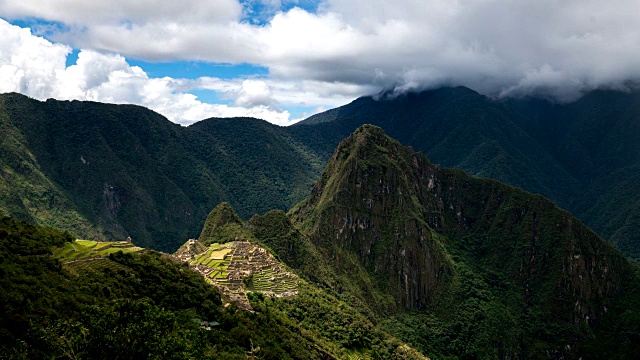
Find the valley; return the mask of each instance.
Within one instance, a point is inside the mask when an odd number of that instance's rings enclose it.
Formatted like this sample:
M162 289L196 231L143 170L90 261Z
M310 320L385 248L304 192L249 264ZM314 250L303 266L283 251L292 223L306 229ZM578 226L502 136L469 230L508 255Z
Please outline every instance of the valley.
M14 157L3 162L5 188L14 187L28 195L49 196L48 213L56 211L61 217L47 215L42 220L92 236L89 240L73 240L67 232L49 236L46 230L5 218L7 229L2 233L8 269L25 260L15 255L42 243L33 256L33 269L45 283L14 290L24 275L7 270L5 300L11 313L33 317L32 325L51 339L42 344L61 352L57 342L69 326L84 326L103 345L100 329L81 314L91 308L111 320L131 306L143 316L169 316L177 343L192 336L208 339L206 343L189 342L188 348L201 354L196 357L243 356L260 348L278 358L288 354L293 358L525 358L548 357L562 359L597 354L627 358L640 331L637 324L640 272L637 266L571 214L544 197L519 188L435 164L422 153L405 146L374 125L359 126L326 155L327 142L314 132L333 127L325 136L339 136L341 126L324 122L278 130L280 135L306 146L297 148L299 159L315 159L312 166L302 161L286 173L314 183L302 198L298 188L267 199L251 196L260 188L246 185L250 178L242 171L217 180L205 174L217 174L210 165L229 157L229 149L222 145L216 158L193 156L194 142L179 143L186 130L169 126L170 147L185 156L173 165L185 166L185 173L168 172L161 177L145 178L169 163L149 139L132 137L128 146L119 140L104 148L112 160L90 170L87 166L97 162L84 146L78 161L58 163L57 158L73 149L50 138L38 147L5 118L4 126L13 126L14 140L23 145L10 148ZM275 209L251 216L237 214L233 203L248 204L257 200L263 207L286 198L292 201L300 196L301 200L286 211ZM24 354L43 351L26 332L11 331L11 314L2 319L7 343L28 338ZM45 286L55 301L33 307L19 300ZM486 165L514 179L527 179L507 161L501 166ZM93 104L115 112L141 111L149 122L165 121L140 109ZM227 184L200 198L193 185L212 190L205 183ZM254 166L261 161L259 145L243 166ZM49 179L50 174L57 174L42 185L50 191L30 186L29 178ZM207 202L227 197L233 201L219 202L205 215L202 210ZM276 162L266 162L262 172L283 171ZM198 126L224 126L232 124L226 121L209 120ZM73 215L56 209L74 199ZM3 210L11 214L21 204L7 200ZM329 159L319 176L313 173L325 155ZM17 218L41 216L23 207ZM282 151L291 142L282 140L269 151ZM68 110L81 104L48 102ZM92 344L80 338L74 344L83 350ZM171 256L154 250L179 248ZM550 185L540 173L541 190ZM267 340L275 333L281 334L277 343ZM75 168L80 177L66 177ZM54 284L67 282L69 291ZM40 314L37 309L50 309L51 314ZM98 138L106 141L106 127ZM106 241L131 237L133 241ZM29 233L38 234L30 244ZM29 117L37 123L45 118ZM543 173L552 170L533 167ZM76 304L65 310L64 303Z
M640 2L636 1L437 1L303 0L130 1L24 0L0 2L0 360L637 360L640 341Z

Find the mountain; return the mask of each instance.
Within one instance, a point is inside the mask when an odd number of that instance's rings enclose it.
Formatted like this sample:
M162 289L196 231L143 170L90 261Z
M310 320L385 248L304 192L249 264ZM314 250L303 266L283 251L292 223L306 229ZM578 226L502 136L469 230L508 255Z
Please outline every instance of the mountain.
M425 359L420 353L383 331L351 306L310 284L301 281L295 296L282 297L278 285L298 286L297 277L283 278L288 272L266 276L268 272L281 271L282 266L265 250L247 238L218 246L231 246L228 273L236 275L258 265L248 284L249 294L242 293L252 311L241 310L240 305L223 298L229 293L219 284L221 292L211 285L210 277L205 277L168 255L137 247L129 242L101 242L73 239L69 234L5 218L0 218L0 346L0 358L47 359L185 359L243 359L255 357L265 359L341 359L364 358ZM214 256L211 246L198 260ZM274 287L271 294L257 290L266 285ZM237 251L243 246L248 252Z
M0 217L0 357L15 358L87 357L98 358L236 358L295 359L372 358L415 359L430 358L473 359L479 358L632 359L640 336L640 268L574 217L545 198L493 180L472 177L462 171L433 164L427 157L389 137L378 126L364 125L340 143L308 196L288 211L272 210L244 221L229 203L221 203L208 213L198 239L190 239L172 256L141 248L139 243L74 240L70 234Z
M474 176L494 179L546 197L567 209L632 258L640 258L640 193L636 190L640 184L639 135L640 94L598 90L571 104L557 104L544 100L529 99L493 100L461 86L404 94L359 98L350 104L314 116L292 127L279 127L257 119L207 119L184 128L151 111L135 106L49 100L43 103L17 94L0 94L0 128L5 136L0 139L0 213L35 223L67 230L77 236L104 240L132 238L142 246L173 252L188 238L197 237L207 212L223 200L229 203L243 220L276 208L285 211L304 198L321 173L339 142L364 123L375 124L402 143L424 153L435 163L464 170Z
M301 267L311 250L301 251L297 261L284 260L305 276L314 278L326 288L371 308L385 329L432 357L487 358L597 358L608 353L623 357L631 356L630 345L639 334L637 325L629 325L640 313L636 297L640 282L638 267L569 213L543 197L492 180L475 178L459 170L443 168L389 137L377 126L363 125L339 145L310 195L289 212L292 226L300 232L296 240L300 249L311 248L325 260L312 267ZM625 334L608 332L621 324L627 326ZM318 279L317 272L335 273ZM266 244L278 243L262 236ZM285 249L283 259L292 257ZM618 339L618 344L608 342L613 337Z
M595 91L570 104L557 104L549 101L526 98L501 101L490 99L464 87L431 90L394 96L385 93L375 97L362 97L347 105L316 115L293 126L299 132L307 131L317 133L320 129L328 129L327 141L335 145L362 124L369 123L381 127L392 137L423 152L433 161L447 167L459 168L475 176L495 179L531 192L542 194L573 213L631 257L640 258L639 216L640 199L637 191L640 147L640 92Z
M137 106L48 100L41 102L16 94L0 95L0 127L4 135L0 141L0 213L35 223L67 230L79 237L108 240L132 237L137 244L161 250L175 250L188 238L197 234L208 211L221 201L229 201L244 218L275 208L287 209L304 196L324 164L314 150L293 138L284 129L256 119L209 119L184 128L149 110Z

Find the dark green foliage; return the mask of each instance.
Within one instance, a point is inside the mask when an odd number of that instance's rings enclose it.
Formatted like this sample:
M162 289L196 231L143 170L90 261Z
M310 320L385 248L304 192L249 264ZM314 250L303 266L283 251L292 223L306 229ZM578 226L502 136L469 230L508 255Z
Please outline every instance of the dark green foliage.
M6 347L16 346L17 337L23 336L29 329L31 315L46 318L55 316L58 309L66 303L74 301L74 294L70 293L63 285L67 279L58 261L51 256L51 249L55 246L60 246L73 239L67 234L51 229L41 228L15 221L4 216L0 221L0 308L2 312L0 316L0 345ZM57 285L62 287L51 287Z
M164 356L136 344L125 357L134 356L139 349L151 357L215 357L243 359L251 351L264 358L329 358L353 353L397 359L401 346L390 346L386 330L435 358L634 358L633 347L640 339L639 270L576 219L547 200L491 180L475 179L458 170L443 169L388 137L379 129L368 125L340 145L309 198L292 209L289 218L281 211L271 211L244 224L231 208L223 205L202 230L207 242L225 242L248 236L267 246L294 270L323 289L306 288L299 298L273 300L251 296L256 313L236 312L233 306L220 313L218 295L198 275L154 252L141 255L116 254L90 267L71 267L77 275L67 272L50 255L51 247L70 240L70 235L2 219L0 261L0 357L70 357L67 340L76 334L72 349L81 354L97 342L105 358L117 353L136 328L150 339L166 338ZM633 255L637 244L637 119L626 115L637 111L634 98L604 92L571 106L521 102L497 103L459 87L413 94L392 99L364 98L320 116L331 121L282 129L256 120L208 120L184 129L140 107L53 101L42 103L13 94L0 97L0 129L3 133L0 163L0 213L94 237L122 239L131 234L136 244L171 250L197 233L208 209L225 199L238 208L242 218L274 208L285 209L304 195L337 142L363 122L373 122L441 163L547 195L572 210ZM205 331L192 319L221 324ZM116 329L123 337L111 337L105 329ZM623 111L605 110L611 102ZM132 316L146 324L125 321Z
M276 208L287 209L304 196L324 164L315 151L289 135L286 129L255 119L208 119L186 129L151 111L137 106L49 100L43 103L17 94L3 94L0 98L0 129L4 135L0 142L0 215L11 215L30 222L48 225L71 231L76 237L109 240L123 240L130 235L136 245L172 252L187 239L195 237L202 228L202 221L211 208L222 201L229 201L244 218Z
M198 325L187 322L181 324L174 313L145 301L122 300L108 306L87 306L76 321L60 321L52 328L45 330L46 339L54 352L59 352L58 356L66 358L117 359L168 359L204 358L205 343ZM53 357L51 353L42 357Z
M640 341L640 298L640 270L636 267L626 274L627 281L622 293L621 298L610 307L607 314L603 318L598 321L594 336L597 340L586 344L584 351L589 354L594 354L589 358L600 359L633 358L637 352L637 345Z
M618 321L634 317L640 310L639 304L630 300L640 280L637 267L570 214L544 198L491 180L472 178L460 170L444 169L386 136L380 128L365 125L340 144L310 196L291 210L290 214L296 227L327 260L339 278L358 286L344 287L323 282L329 291L341 297L358 299L367 305L358 307L371 318L382 322L383 328L426 353L434 356L466 359L485 358L576 358L589 355L599 342L604 326L614 327L622 343L632 343L638 336L637 327L621 325ZM373 314L365 309L379 305L379 294L391 295L397 307ZM613 357L631 358L634 354L621 347ZM631 306L629 310L610 311L614 304Z
M72 240L68 234L15 221L6 217L0 220L0 358L57 359L244 359L252 353L262 359L329 359L346 356L352 352L374 351L381 354L400 354L392 358L419 359L420 355L371 324L355 309L330 297L323 292L307 285L299 301L286 299L270 300L259 294L251 295L256 313L240 311L232 304L222 311L219 293L197 273L163 254L151 251L140 254L113 253L108 260L87 261L94 265L75 269L72 275L51 255L52 249ZM301 314L308 314L305 321L300 320Z
M333 139L335 145L361 125L368 124L379 126L390 136L403 144L423 152L434 162L447 167L460 168L475 176L497 179L508 184L526 189L531 192L544 194L563 204L577 194L578 183L547 150L517 124L513 113L504 104L493 101L467 88L459 87L403 94L396 97L383 95L378 98L363 97L349 104L312 117L295 126L302 128L307 121L316 121L316 117L321 117L332 122L315 125L338 128L341 133L337 139Z
M124 338L114 338L106 329L118 330L117 336L127 337L130 344L134 340L131 333L140 331L140 341L166 337L166 348L157 348L164 351L183 342L192 326L177 318L189 313L206 318L218 316L219 294L197 274L158 253L147 253L141 256L116 253L110 259L126 270L113 270L109 267L90 268L78 275L70 275L51 254L51 249L73 239L67 234L3 218L0 222L0 300L2 311L0 315L0 357L24 355L30 358L54 358L58 356L73 357L68 351L77 351L79 358L86 358L97 341L104 347L96 353L106 358L113 358L114 351L125 350ZM130 349L125 358L134 358L134 352L147 350L138 345L138 349ZM151 358L163 358L162 353L155 356L150 352ZM133 301L118 302L120 298ZM43 337L49 341L42 342Z
M411 349L404 355L401 350L403 343L384 332L359 312L354 307L307 284L302 284L299 296L281 299L271 299L257 298L252 302L252 306L261 312L275 314L286 315L289 326L301 329L301 333L312 333L325 344L332 344L328 346L333 353L343 357L353 352L367 353L373 359L398 359L419 357L415 351Z
M503 303L504 297L502 293L497 291L493 293L491 288L477 275L460 263L457 267L456 277L447 296L447 300L438 307L419 312L414 310L406 312L384 320L384 328L433 358L448 358L473 359L480 358L497 359L514 358L520 349L523 327L518 321L520 314L514 313Z
M635 214L640 200L638 189L640 102L637 94L598 90L572 104L560 105L540 100L522 99L503 102L491 100L469 89L457 87L393 96L363 97L345 106L316 115L296 126L281 128L256 119L208 119L184 129L141 107L78 102L36 101L17 94L5 94L0 99L0 130L5 135L0 141L0 213L24 220L67 230L79 237L114 240L131 236L136 244L172 252L188 238L196 236L208 211L222 201L228 201L243 219L274 209L286 210L305 196L340 141L365 122L380 126L393 137L427 155L431 160L444 166L460 168L475 176L491 178L546 196L571 212L632 257L639 254L640 217Z
M291 210L290 214L301 229L324 254L335 262L335 266L362 290L367 289L361 297L373 307L388 306L392 308L378 310L393 311L394 306L423 307L429 306L430 298L429 294L437 289L450 272L450 263L438 240L431 236L423 215L425 211L414 196L412 190L417 179L409 168L413 162L410 151L385 135L380 128L365 125L341 143L313 191L311 196ZM395 297L395 302L384 301L378 294L386 294ZM371 281L368 276L355 275L369 272L376 275ZM406 288L407 283L416 285L411 289Z
M248 228L258 241L273 251L277 258L298 271L312 281L316 283L331 283L335 275L331 269L318 265L324 262L324 258L305 236L291 224L290 220L282 210L274 210L262 215L254 215L248 222Z
M475 176L495 179L547 197L567 209L617 246L628 256L640 257L640 217L636 215L640 200L638 189L640 158L640 92L595 91L570 104L559 104L537 99L512 99L508 101L494 101L466 88L458 87L411 93L395 96L363 97L347 105L314 116L292 127L291 131L302 133L325 134L325 139L334 146L361 125L367 123L379 126L392 137L423 152L433 161L447 167L459 168Z
M198 239L199 242L206 246L215 243L224 243L237 240L246 236L242 228L242 221L233 208L228 203L224 202L215 207L208 215L202 230Z

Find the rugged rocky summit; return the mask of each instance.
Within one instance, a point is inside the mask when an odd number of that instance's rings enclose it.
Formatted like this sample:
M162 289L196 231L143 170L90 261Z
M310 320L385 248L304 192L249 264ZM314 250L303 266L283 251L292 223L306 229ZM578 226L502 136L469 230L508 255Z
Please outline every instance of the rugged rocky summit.
M310 196L291 210L289 214L294 224L342 275L362 285L363 298L373 301L375 292L391 295L397 308L389 307L390 311L400 311L404 308L423 309L435 314L449 303L463 301L475 296L482 302L498 306L506 313L513 315L511 325L519 334L501 346L504 357L542 353L556 357L572 357L579 353L580 345L591 340L601 318L611 316L607 311L618 300L629 286L629 275L636 270L620 253L569 213L543 197L491 180L474 178L459 170L446 169L432 163L424 156L390 138L378 127L365 124L339 145ZM359 270L365 271L372 286L367 287ZM476 284L487 294L474 294ZM472 277L476 283L464 285Z
M411 157L411 150L385 135L380 128L367 125L360 128L350 137L340 144L320 180L314 188L310 197L291 212L293 218L300 223L315 244L327 249L328 254L338 266L349 261L351 253L355 255L362 266L380 281L380 285L394 295L399 305L421 309L427 305L433 292L439 285L443 285L451 273L451 264L441 243L432 234L427 222L428 218L424 208L416 196L416 187L420 176L413 165L415 161L426 161L425 157Z

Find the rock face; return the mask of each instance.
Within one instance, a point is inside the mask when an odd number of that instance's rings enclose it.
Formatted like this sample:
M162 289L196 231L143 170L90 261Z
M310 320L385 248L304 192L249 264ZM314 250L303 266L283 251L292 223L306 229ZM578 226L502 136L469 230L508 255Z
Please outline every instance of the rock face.
M412 165L419 158L411 156L411 151L385 135L379 127L363 126L339 145L320 180L314 188L311 196L292 211L292 217L306 228L311 238L317 245L327 248L330 255L338 266L348 260L348 254L355 254L360 263L379 280L381 285L393 294L398 304L406 307L423 308L429 303L431 293L446 280L451 271L449 260L440 243L432 235L423 206L417 201L415 188L420 175ZM419 161L427 161L422 156Z
M572 346L596 320L603 316L620 291L624 274L632 268L628 261L607 243L570 214L544 198L491 180L473 178L460 170L445 169L433 164L424 156L386 136L380 128L366 124L340 144L310 196L291 210L289 214L295 226L326 254L331 264L349 276L350 261L356 260L374 280L377 289L392 295L398 306L421 309L450 299L447 290L456 277L456 264L464 263L505 299L504 303L516 314L536 314L536 320L572 329L567 331L575 337L565 345ZM557 356L569 356L570 350L562 351ZM522 336L540 336L534 333Z

